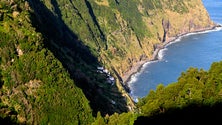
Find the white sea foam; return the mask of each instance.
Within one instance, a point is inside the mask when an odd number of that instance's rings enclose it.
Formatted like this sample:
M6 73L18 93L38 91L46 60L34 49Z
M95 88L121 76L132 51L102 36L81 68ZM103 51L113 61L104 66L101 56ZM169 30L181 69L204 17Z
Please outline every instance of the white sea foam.
M165 48L163 49L161 49L158 53L158 60L162 60L165 54L165 52L169 49Z
M138 101L138 97L136 97L133 93L134 89L133 91L134 87L133 89L133 84L135 84L138 79L138 76L144 72L144 69L151 64L161 60L163 60L163 58L165 54L166 51L168 50L167 47L168 46L175 43L180 42L183 37L186 37L191 35L200 34L207 33L211 32L218 31L222 30L222 27L216 27L215 29L204 31L193 33L189 33L181 36L169 43L162 49L158 52L158 60L146 62L146 63L142 65L141 70L136 73L132 75L131 76L129 81L127 82L131 90L131 96L136 103ZM168 62L167 60L164 62Z
M155 61L151 61L144 63L141 69L142 72L143 70L144 69L150 64L157 62L159 60L153 60Z
M144 70L148 65L157 61L159 60L154 60L156 61L151 61L144 63L140 69L141 70L135 73L136 74L131 75L130 80L127 82L130 88L133 88L130 86L138 80L139 79L137 79L140 74L144 72Z
M138 100L138 97L133 97L133 99L137 104Z
M208 30L197 32L188 33L180 36L176 39L168 43L166 46L167 47L170 45L181 41L182 38L193 35L201 34L213 32L217 31L221 31L222 29L222 27L216 27L216 28ZM220 23L219 25L221 25Z
M138 97L134 95L133 91L134 93L134 87L133 86L136 82L138 80L138 76L143 73L144 73L144 71L149 65L158 61L160 60L153 60L155 61L150 61L143 64L139 72L135 73L136 74L131 75L130 79L127 83L131 91L130 90L130 95L135 102L138 102Z
M141 73L139 72L136 73L132 75L131 76L129 82L128 80L129 87L133 82L134 84L137 80L137 76Z
M222 24L218 24L221 25L221 27L217 27L216 26L215 31L221 31L222 30Z
M181 41L182 37L178 37L178 38L168 43L165 47L168 47L170 45Z
M212 32L218 31L222 30L222 27L216 27L216 28L208 30L197 32L190 33L180 36L183 37L184 37L192 35L201 34ZM219 25L221 25L220 23Z

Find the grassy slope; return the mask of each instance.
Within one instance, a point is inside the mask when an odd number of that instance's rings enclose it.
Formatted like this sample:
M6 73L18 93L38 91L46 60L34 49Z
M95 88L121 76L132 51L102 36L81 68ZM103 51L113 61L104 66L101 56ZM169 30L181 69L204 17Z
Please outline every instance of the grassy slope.
M212 24L208 17L206 12L203 7L200 0L181 2L179 4L175 1L169 0L164 3L152 0L134 1L110 1L106 0L100 1L92 0L80 2L57 0L39 2L41 1L27 0L32 6L30 7L26 1L16 1L9 3L5 1L1 2L0 10L0 19L1 23L0 28L1 38L2 42L0 51L1 57L1 76L1 120L7 122L10 118L16 122L16 119L22 123L38 124L39 123L53 123L64 124L64 120L68 124L74 123L86 124L93 121L92 113L90 106L94 109L94 115L96 111L102 111L103 115L106 113L120 112L127 111L125 101L121 94L126 92L119 83L117 86L111 86L106 83L106 76L95 73L98 62L94 61L93 57L97 57L101 64L111 71L112 75L121 76L137 62L151 57L155 45L161 43L162 39L164 26L162 24L162 20L169 21L171 26L167 35L169 37L182 33L209 26ZM124 120L129 119L128 123L133 124L136 116L129 113L115 114L106 119L101 118L102 120L111 124L128 122ZM82 88L85 94L78 88L70 78L75 79L75 84ZM29 14L33 8L35 16ZM85 95L91 101L89 105ZM180 21L172 20L175 18L181 19ZM35 27L39 31L44 34L37 33ZM117 104L112 104L113 99ZM184 20L184 16L190 17ZM119 116L122 120L116 120ZM129 9L133 11L125 11ZM193 15L186 12L191 12ZM92 54L90 57L88 53ZM180 27L186 25L186 27Z
M27 2L21 1L0 1L0 14L1 12L0 29L1 45L0 49L1 59L1 111L1 122L8 122L7 119L12 119L16 120L20 123L31 124L68 124L72 123L79 124L85 124L89 123L93 120L92 113L89 103L82 91L74 83L67 72L62 65L49 50L43 47L43 38L40 33L36 32L30 21L30 8Z
M204 7L202 4L201 0L190 1L174 1L170 0L164 1L145 0L139 1L122 1L104 0L100 1L96 0L85 0L81 2L58 0L49 1L43 0L43 3L47 8L51 12L60 19L61 19L70 31L76 35L77 39L83 43L97 59L101 65L108 69L115 78L119 80L116 85L121 93L125 93L122 83L122 79L125 74L140 61L150 59L157 45L162 44L163 39L169 40L170 38L180 34L212 26L213 24L210 20ZM163 38L166 28L163 24L163 22L169 22L170 26L166 33L166 38ZM73 61L67 60L65 64ZM112 98L109 94L108 98ZM129 98L128 102L130 102Z

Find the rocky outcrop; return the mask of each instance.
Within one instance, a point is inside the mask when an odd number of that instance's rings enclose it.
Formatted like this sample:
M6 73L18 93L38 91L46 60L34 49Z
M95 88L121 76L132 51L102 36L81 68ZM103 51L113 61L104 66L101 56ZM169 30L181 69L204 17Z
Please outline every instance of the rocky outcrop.
M185 0L177 1L167 0L163 1L159 0L140 0L136 1L104 0L84 0L83 2L71 1L54 0L50 2L47 0L43 0L41 1L62 23L58 23L57 27L64 30L64 34L67 34L67 28L70 34L75 34L74 40L65 39L69 47L80 43L85 46L86 49L90 50L90 53L97 58L99 63L111 72L111 73L117 80L116 85L121 93L126 93L124 86L125 82L132 73L136 71L140 65L144 62L154 59L158 49L162 47L168 42L180 35L191 32L212 28L215 24L211 21L207 12L203 5L201 0ZM70 68L73 63L68 57L65 63L69 64L68 68L72 73L74 68ZM81 52L79 56L85 52L77 47L73 50L77 50ZM88 61L84 58L81 59L88 63L84 65L90 65L90 61ZM97 89L97 82L93 82L94 85ZM63 25L67 26L65 30ZM87 70L81 72L88 72Z
M131 69L136 66L138 62L146 60L151 60L155 58L152 56L157 48L161 48L168 42L174 39L178 36L191 32L194 32L212 28L216 25L210 20L209 16L202 3L201 0L197 0L193 1L179 1L183 3L181 10L184 6L187 10L183 12L181 11L177 11L169 9L169 5L162 3L162 8L156 8L152 10L140 7L140 11L143 22L146 26L142 29L149 31L150 36L147 35L143 37L139 37L138 39L134 39L136 34L131 33L126 42L121 39L121 44L125 42L130 44L130 47L121 45L123 49L126 53L125 56L120 59L118 64L115 64L116 60L111 60L111 64L115 66L121 77L128 77L124 75L130 74ZM140 6L146 6L143 5L144 1L141 1ZM125 38L126 37L125 32L121 32ZM140 58L144 53L146 58ZM128 29L132 32L136 32L134 30ZM139 46L133 43L140 43ZM146 16L147 11L149 14L149 16ZM127 63L127 60L131 60L131 61ZM114 38L118 39L117 36ZM120 42L117 40L116 43ZM143 46L143 48L140 47Z
M158 0L156 1L151 0L129 1L123 1L117 0L113 1L109 0L90 0L92 1L85 0L84 3L72 1L72 5L76 8L74 11L69 7L69 3L64 3L58 0L58 4L61 5L65 4L65 7L59 6L62 14L62 18L67 26L71 29L86 46L90 48L91 52L96 56L102 65L111 71L118 81L117 83L121 90L121 86L123 86L129 75L138 69L140 63L150 60L155 59L153 55L155 55L157 49L163 47L166 43L175 38L179 35L204 29L213 27L214 23L211 21L207 12L203 5L201 0L196 0L188 1L184 0L180 1L173 1L169 0L163 1ZM72 11L72 14L67 13ZM78 13L75 13L77 9Z
M194 32L211 28L215 25L210 19L207 12L202 4L201 0L181 0L179 1L167 0L83 0L85 1L64 0L2 0L0 4L0 28L1 46L0 51L1 57L0 65L3 69L0 69L0 94L2 98L0 100L1 105L0 114L3 113L17 119L22 123L35 124L48 122L51 124L66 121L73 123L80 124L79 122L86 124L93 120L93 115L96 116L100 111L103 116L118 113L126 112L135 108L134 103L128 93L130 90L125 84L128 77L133 73L137 71L144 62L155 59L159 49L172 40L183 34L190 32ZM98 70L97 67L104 67L104 70Z

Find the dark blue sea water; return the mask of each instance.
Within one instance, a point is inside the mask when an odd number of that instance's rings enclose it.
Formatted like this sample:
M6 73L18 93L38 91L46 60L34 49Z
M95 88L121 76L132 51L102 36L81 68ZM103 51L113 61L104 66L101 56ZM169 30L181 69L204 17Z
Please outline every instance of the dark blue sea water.
M162 84L166 85L173 82L176 82L178 77L180 76L181 72L185 72L189 67L195 67L201 69L208 70L213 62L222 61L222 29L216 29L218 30L204 32L197 34L191 34L183 37L170 44L164 49L159 52L159 60L157 61L147 63L142 67L141 71L132 76L128 84L131 90L131 95L135 100L139 97L143 97L147 95L151 89L155 90L158 84L162 83ZM222 0L202 0L211 18L215 23L222 24Z

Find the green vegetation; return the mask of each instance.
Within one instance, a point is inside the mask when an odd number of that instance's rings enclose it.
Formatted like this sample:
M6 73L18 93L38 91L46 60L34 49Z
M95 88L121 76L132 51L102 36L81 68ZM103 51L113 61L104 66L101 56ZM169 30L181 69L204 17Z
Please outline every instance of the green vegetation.
M212 123L216 123L219 119L218 115L221 111L222 98L221 93L222 89L221 84L222 86L221 77L222 72L221 70L222 66L222 62L214 62L208 72L201 69L199 70L196 68L190 68L185 72L183 72L176 83L172 83L165 87L163 85L159 85L156 90L151 91L147 96L139 100L138 104L137 104L141 111L141 119L137 120L140 122L145 121L156 124L160 123L164 123L164 119L167 120L165 123L176 122L176 121L185 122L182 124L186 124L192 121L198 121L201 123L208 122L212 121ZM162 119L162 121L158 121L158 119Z
M129 1L128 0L124 1L120 1L118 4L114 4L117 6L112 6L112 8L117 8L122 15L124 20L125 19L126 20L130 27L128 28L132 28L132 29L136 34L139 38L142 38L148 35L149 35L145 28L144 29L145 25L144 23L143 23L141 14L138 10L137 8L138 2L139 1L133 0Z
M131 112L119 114L114 114L111 116L101 117L99 113L94 124L106 124L111 125L116 124L125 125L142 124L146 123L155 124L162 124L167 123L176 124L179 122L182 124L187 124L198 121L199 123L203 123L208 122L215 123L219 121L220 119L218 115L222 110L222 94L221 96L222 88L222 83L221 79L222 71L222 62L214 62L209 70L210 71L199 70L196 68L190 68L185 72L182 73L177 82L169 84L169 85L164 87L161 83L156 90L151 90L149 94L145 98L140 98L137 104L138 112Z
M148 57L157 40L156 33L161 34L162 26L163 11L167 10L174 13L184 14L189 12L189 8L185 2L168 0L163 2L159 0L128 1L94 0L75 1L55 0L2 0L0 3L0 105L0 122L6 124L48 124L59 125L63 124L100 125L133 125L148 120L150 124L153 119L161 121L162 117L169 118L178 114L185 114L184 109L188 111L194 109L206 111L203 115L207 113L208 109L216 113L216 109L221 110L220 106L222 97L222 62L217 62L213 63L209 71L199 70L195 68L191 68L181 74L176 83L169 84L168 86L159 85L156 90L152 90L146 97L140 99L135 108L129 111L132 105L121 83L120 79L124 71L128 69L134 63ZM109 70L111 75L116 78L115 84L110 84L108 73L99 73L96 66L103 66ZM160 16L161 20L154 21L157 17ZM155 28L155 33L150 31ZM202 114L198 111L196 115ZM156 12L161 15L155 15ZM191 0L187 3L191 4ZM175 22L168 22L172 24Z
M90 106L93 110L93 115L95 116L99 110L103 116L107 114L112 114L115 112L121 113L127 111L126 102L124 98L118 89L116 85L111 85L107 79L108 77L106 73L97 73L97 66L102 66L93 53L93 49L97 50L97 54L100 47L96 45L97 48L90 47L86 45L86 39L81 40L79 36L72 31L79 31L76 29L71 29L67 22L66 18L61 16L66 14L61 14L65 9L63 11L59 11L60 9L58 5L60 1L42 1L30 1L30 5L35 13L32 13L32 18L33 24L39 32L43 33L45 47L49 49L62 64L65 69L69 72L70 76L75 82L76 85L81 88L89 102ZM93 39L97 37L91 37L91 33L87 35L87 32L84 31L83 35ZM85 12L79 15L85 15L91 19L87 10L87 13L83 10L80 10ZM71 2L70 0L67 5L69 5L75 8L77 8L69 2ZM100 42L89 40L90 44L94 44L94 42ZM112 104L112 100L118 103L116 104ZM85 22L82 18L81 22L85 24ZM83 27L78 27L80 31ZM86 4L90 7L89 3ZM82 2L77 4L83 4ZM53 7L55 9L50 9ZM95 13L91 14L94 15ZM102 44L100 40L101 45Z
M144 98L139 101L138 106L141 107L141 111L145 116L149 116L153 114L164 112L167 112L167 110L172 108L176 108L180 109L192 104L201 105L205 105L209 106L214 105L222 102L220 102L222 98L221 93L222 88L221 86L221 82L219 79L222 72L217 69L221 69L222 63L222 62L217 62L219 63L213 63L211 68L208 72L203 70L199 70L195 68L190 68L187 72L180 74L182 75L178 78L178 82L169 84L169 85L165 87L161 84L157 87L156 91L151 91L148 95L148 96Z
M135 120L136 120L137 117L135 116L138 116L134 114L129 112L130 113L121 113L123 114L114 113L113 115L109 116L108 115L104 117L101 116L99 111L95 120L92 124L93 125L133 125Z
M171 10L171 11L183 14L184 13L188 13L189 11L187 7L184 2L184 1L167 0L164 1L158 0L143 0L142 3L142 4L146 10L155 11L163 11L167 9Z
M148 10L161 9L162 9L162 5L161 0L144 0L143 3L143 4L147 11Z
M49 50L43 48L43 38L40 33L36 32L34 26L33 28L30 22L30 13L26 2L17 0L10 3L6 1L1 2L1 7L0 11L3 16L0 25L0 33L1 45L0 43L1 71L1 118L7 121L6 119L16 119L21 123L26 124L68 124L72 123L77 124L87 124L93 121L92 112L89 103L82 91L82 90L75 86L73 81L62 65Z

